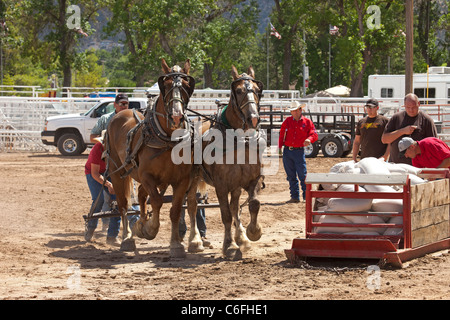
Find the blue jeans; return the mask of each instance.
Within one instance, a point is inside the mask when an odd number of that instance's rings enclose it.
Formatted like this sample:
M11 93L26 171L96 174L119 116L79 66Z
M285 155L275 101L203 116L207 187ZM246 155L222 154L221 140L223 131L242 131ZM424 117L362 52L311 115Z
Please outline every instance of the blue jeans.
M199 230L201 237L206 237L206 222L205 209L203 208L199 208L201 209L197 209L196 219L197 227ZM179 223L179 233L182 238L186 235L187 228L185 220L185 209L182 209L180 218Z
M94 205L95 207L93 213L101 212L105 201L104 192L106 192L110 197L114 199L115 197L114 195L110 195L106 188L102 190L102 185L93 178L91 174L87 174L86 177L88 186L91 194L92 200L91 211ZM117 237L120 231L120 227L121 217L110 217L109 220L109 225L107 233L107 237ZM87 229L96 229L98 223L98 219L90 219L87 223ZM96 202L98 196L100 197L95 205L95 200Z
M298 180L300 180L301 187L303 192L303 200L306 196L306 186L305 181L307 173L306 162L303 148L299 149L289 150L286 146L283 151L283 163L285 171L287 175L287 181L289 182L290 194L291 198L294 199L299 200L300 193L299 192L299 185Z

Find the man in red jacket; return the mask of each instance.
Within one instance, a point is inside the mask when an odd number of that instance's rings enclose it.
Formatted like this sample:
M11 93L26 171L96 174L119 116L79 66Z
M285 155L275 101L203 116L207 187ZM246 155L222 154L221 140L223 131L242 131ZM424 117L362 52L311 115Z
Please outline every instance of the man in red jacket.
M398 142L399 154L407 158L412 158L412 165L419 168L450 168L450 147L443 141L434 137L425 138L419 141L415 141L409 137L404 137Z
M282 124L281 126L278 146L280 150L284 145L283 156L283 163L289 185L291 199L286 203L298 203L300 196L298 178L300 181L303 194L303 200L305 200L306 185L305 182L307 172L305 155L304 154L304 147L309 145L318 140L318 135L312 121L302 115L302 110L305 106L305 104L301 105L298 101L293 101L289 110L292 116L287 118Z

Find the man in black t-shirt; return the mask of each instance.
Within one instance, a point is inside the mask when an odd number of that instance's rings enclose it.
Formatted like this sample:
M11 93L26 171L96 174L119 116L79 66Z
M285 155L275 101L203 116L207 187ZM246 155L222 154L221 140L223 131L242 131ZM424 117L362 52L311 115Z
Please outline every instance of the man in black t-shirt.
M382 115L378 115L379 104L376 99L369 99L365 105L365 109L368 115L359 121L356 128L355 139L353 145L353 159L356 163L358 154L360 154L361 159L368 157L384 158L385 161L389 156L389 152L390 148L389 144L382 143L381 138L384 131L385 127L389 120Z
M412 164L411 158L406 158L399 155L398 143L404 136L410 136L413 140L418 141L428 137L437 137L437 130L433 120L429 115L419 110L420 103L418 97L414 94L410 93L404 97L404 106L405 110L394 114L388 123L382 136L382 143L391 143L390 157L389 162Z

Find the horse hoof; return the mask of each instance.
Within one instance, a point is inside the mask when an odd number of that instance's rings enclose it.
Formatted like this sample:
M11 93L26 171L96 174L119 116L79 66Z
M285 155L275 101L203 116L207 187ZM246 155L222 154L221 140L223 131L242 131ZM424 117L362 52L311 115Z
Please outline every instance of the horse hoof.
M131 252L136 250L136 246L135 241L134 239L127 239L123 241L122 242L120 247L120 251L122 251Z
M186 258L186 253L184 249L184 247L179 247L175 248L170 248L170 257L173 258L178 259L182 259Z
M138 220L134 225L132 229L133 234L138 237L141 238L145 238L143 231L143 222L140 220Z
M232 245L227 248L224 248L223 251L224 256L228 259L235 259L238 254L239 251L240 253L239 247L235 245Z
M188 247L188 252L193 253L203 252L204 251L204 247L202 243L203 242L191 242Z
M252 246L251 245L249 241L247 241L240 244L240 251L242 252L246 252L250 250Z
M159 231L159 224L158 227L155 228L149 227L144 228L143 232L144 234L145 239L149 240L153 240L155 238Z
M262 234L262 230L259 224L253 225L252 226L251 224L247 226L246 233L248 238L252 241L257 241L261 238Z
M243 257L242 252L241 250L237 250L233 258L233 261L237 261L242 260Z

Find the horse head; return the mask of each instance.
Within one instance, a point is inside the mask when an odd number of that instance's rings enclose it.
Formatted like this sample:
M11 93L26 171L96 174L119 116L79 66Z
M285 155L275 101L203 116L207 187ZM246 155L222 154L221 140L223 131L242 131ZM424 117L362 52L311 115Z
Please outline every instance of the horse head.
M162 59L162 69L165 74L158 79L158 83L160 91L160 98L162 97L163 106L168 126L172 131L181 128L186 119L186 108L189 102L189 100L194 90L195 84L194 78L189 75L190 67L190 60L187 59L183 68L177 65L170 68L164 59Z
M240 119L242 123L242 128L245 132L248 129L255 129L258 127L260 119L259 114L259 105L262 94L263 86L261 82L254 79L254 71L252 67L249 67L247 73L239 74L234 66L232 66L232 71L233 81L231 85L231 92L230 103L233 107L235 113Z

